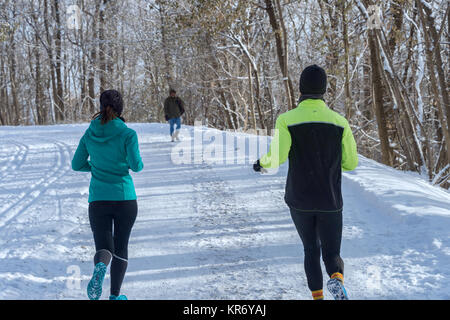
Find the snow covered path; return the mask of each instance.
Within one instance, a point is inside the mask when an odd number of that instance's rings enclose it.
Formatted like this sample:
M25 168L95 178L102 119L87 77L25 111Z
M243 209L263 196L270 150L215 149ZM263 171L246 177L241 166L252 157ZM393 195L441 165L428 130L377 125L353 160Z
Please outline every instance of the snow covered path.
M178 165L172 162L171 153L175 144L168 142L167 126L162 124L130 124L138 133L141 151L145 166L143 171L133 176L138 196L139 214L130 240L128 272L122 290L131 299L310 299L303 267L302 246L283 200L286 165L276 174L262 176L254 173L249 165L211 165L206 162ZM71 156L88 124L36 127L0 127L0 299L86 299L85 289L93 268L92 257L95 252L87 215L89 174L73 172L70 168ZM398 172L360 156L360 166L353 172L344 174L344 228L342 255L345 262L346 284L351 299L450 299L446 276L450 271L450 195L447 191L431 186L416 174ZM73 271L81 270L81 289L71 288ZM193 127L184 127L181 134L185 143L193 136ZM107 298L110 278L106 278L103 298ZM242 134L234 134L236 141L253 138ZM203 129L205 134L218 131Z

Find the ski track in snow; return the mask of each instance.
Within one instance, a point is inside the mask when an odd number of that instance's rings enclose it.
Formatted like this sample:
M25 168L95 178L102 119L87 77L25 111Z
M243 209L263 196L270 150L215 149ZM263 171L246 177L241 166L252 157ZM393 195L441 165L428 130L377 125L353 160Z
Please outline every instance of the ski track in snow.
M1 151L1 155L2 159L5 159L6 164L2 164L0 168L0 181L4 181L4 180L9 174L15 170L19 170L25 160L28 153L29 149L27 145L22 143L13 141L12 142L4 141ZM4 146L13 145L17 148L17 151L12 151L11 154L9 149Z
M131 299L310 299L303 267L303 248L283 199L287 165L273 175L260 175L253 172L250 165L254 159L247 159L246 165L212 164L205 159L194 164L174 165L171 160L172 143L168 139L168 126L164 124L129 124L138 133L144 170L138 174L132 173L138 196L139 213L130 239L128 272L121 291ZM90 174L73 172L70 165L75 148L88 124L28 127L0 127L0 299L86 299L85 289L93 268L92 258L95 250L87 214L87 202ZM446 276L450 270L450 193L431 186L416 174L399 172L360 156L360 164L356 171L343 174L344 222L342 254L345 264L346 286L352 299L450 299L450 290L446 285ZM184 126L181 135L184 142L189 142L194 128ZM78 289L77 283L71 268L79 269L81 282ZM103 299L109 295L109 275L105 279ZM233 134L239 139L247 139L245 134ZM325 291L325 299L332 298Z
M69 145L55 141L53 143L56 148L56 159L48 174L46 174L37 181L32 181L26 190L21 193L19 198L0 212L0 232L9 221L24 213L26 209L39 199L42 194L47 190L52 183L63 177L70 168L70 161L71 154ZM10 169L9 171L16 171L20 172L20 168L21 164L26 157L22 156L19 161L20 162L17 166Z

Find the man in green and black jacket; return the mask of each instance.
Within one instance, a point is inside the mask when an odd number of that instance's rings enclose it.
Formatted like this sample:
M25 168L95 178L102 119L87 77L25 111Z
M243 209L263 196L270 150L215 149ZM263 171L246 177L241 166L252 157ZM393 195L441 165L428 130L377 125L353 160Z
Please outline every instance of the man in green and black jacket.
M342 216L343 202L341 190L342 171L349 171L355 169L358 163L356 144L347 120L337 113L328 108L323 99L326 90L327 76L324 70L315 64L303 70L300 80L300 89L301 95L298 107L280 115L276 122L275 133L268 153L259 159L254 165L254 170L258 172L271 168L277 168L289 158L289 167L286 185L285 200L290 209L292 218L304 245L305 257L304 263L309 287L314 299L323 299L323 281L320 260L321 250L327 272L331 279L326 284L335 299L348 299L343 283L344 264L340 256L340 250L342 234Z

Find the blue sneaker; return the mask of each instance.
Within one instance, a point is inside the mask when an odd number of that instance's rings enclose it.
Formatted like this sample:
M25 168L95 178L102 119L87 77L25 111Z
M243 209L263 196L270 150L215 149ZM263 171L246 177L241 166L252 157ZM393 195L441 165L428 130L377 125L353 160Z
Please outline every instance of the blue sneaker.
M110 295L109 300L128 300L126 296L124 295L114 296L116 295Z
M327 287L329 291L332 295L335 300L349 300L348 295L344 286L343 285L342 281L336 278L332 278L334 279L330 279L327 283Z
M90 300L99 300L101 296L102 292L102 287L104 278L107 270L107 266L104 263L100 262L95 266L94 272L92 278L88 284L87 289L87 294Z

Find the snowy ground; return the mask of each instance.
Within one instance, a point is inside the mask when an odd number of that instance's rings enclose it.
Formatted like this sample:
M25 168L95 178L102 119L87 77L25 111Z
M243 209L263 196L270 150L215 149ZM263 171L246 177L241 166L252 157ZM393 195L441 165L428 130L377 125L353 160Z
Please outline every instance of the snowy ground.
M303 267L302 246L283 200L286 165L275 175L259 175L254 173L249 165L212 165L205 162L177 165L171 156L175 143L168 142L167 126L160 124L129 124L139 135L141 152L145 166L144 171L133 175L138 195L139 213L130 241L129 268L122 291L131 299L310 299ZM86 299L85 289L93 268L94 246L87 215L89 174L73 172L69 163L79 140L88 124L39 127L0 127L0 299ZM447 277L450 272L450 195L447 191L431 186L416 174L398 172L360 156L360 166L353 172L344 174L344 229L342 253L346 268L346 286L352 299L450 299ZM184 143L190 142L193 136L193 127L184 127L182 134ZM237 141L251 141L252 137L236 133ZM105 282L104 299L109 295L109 276ZM76 272L81 271L81 286L77 289ZM204 130L205 135L218 132L214 130Z

